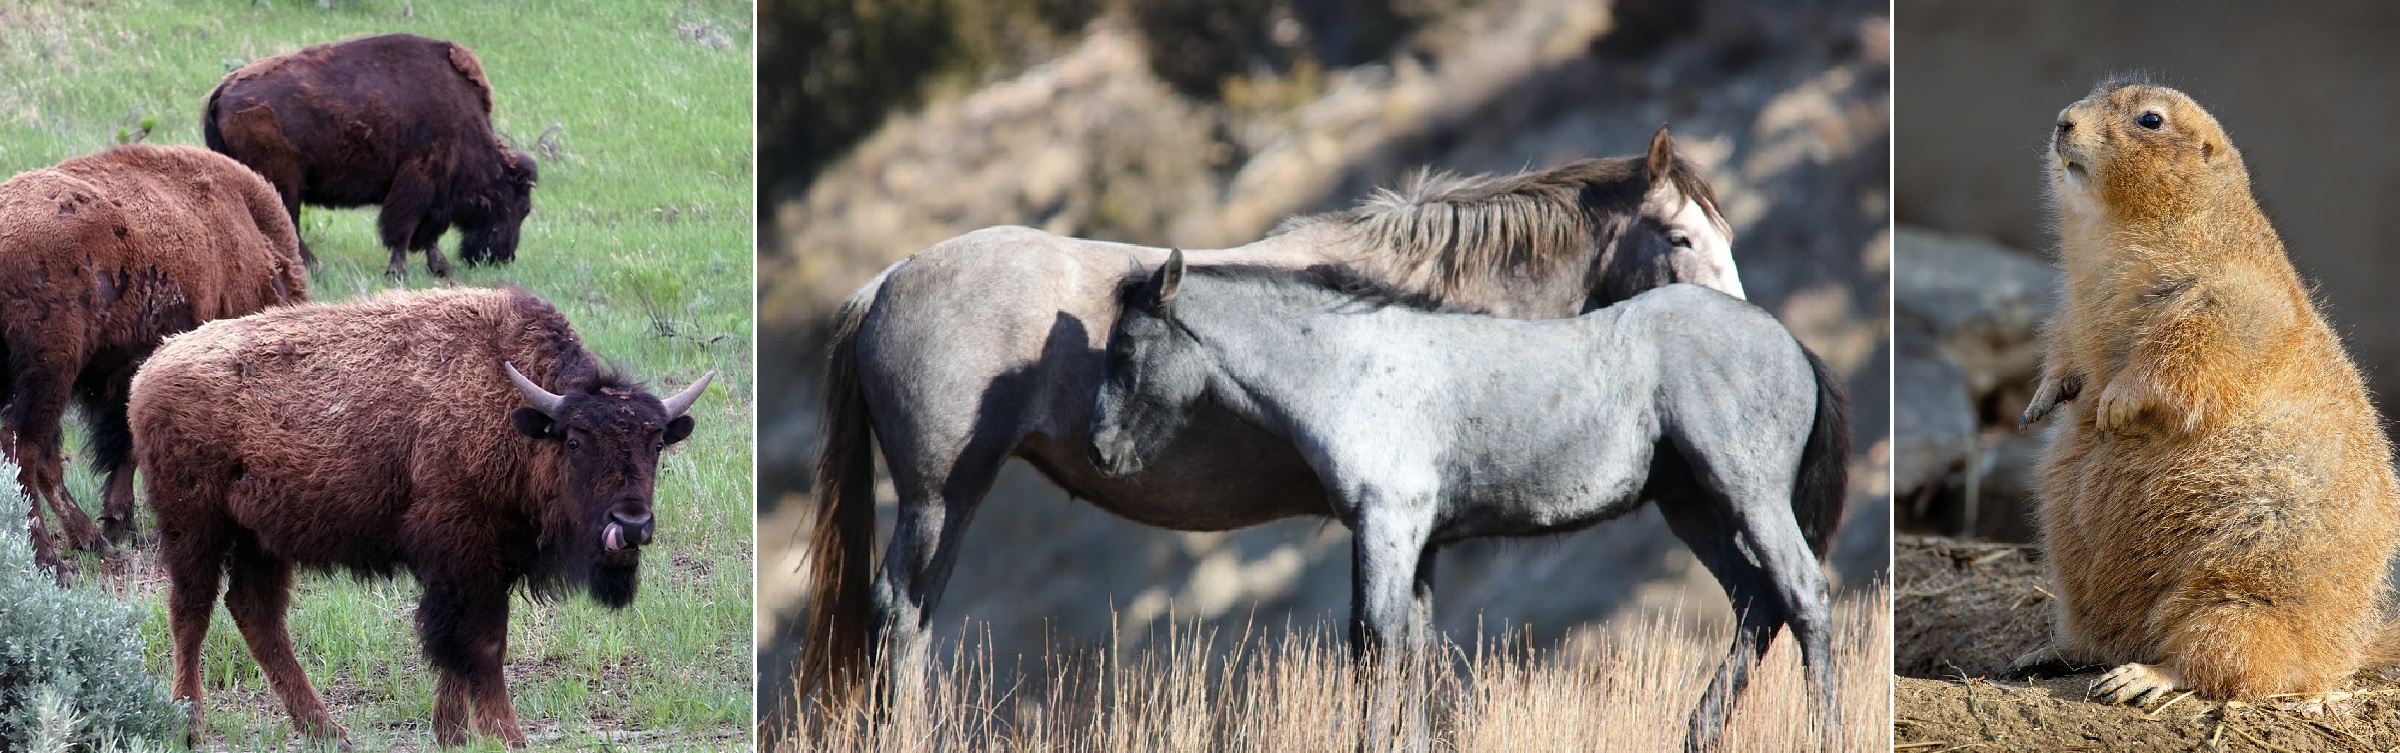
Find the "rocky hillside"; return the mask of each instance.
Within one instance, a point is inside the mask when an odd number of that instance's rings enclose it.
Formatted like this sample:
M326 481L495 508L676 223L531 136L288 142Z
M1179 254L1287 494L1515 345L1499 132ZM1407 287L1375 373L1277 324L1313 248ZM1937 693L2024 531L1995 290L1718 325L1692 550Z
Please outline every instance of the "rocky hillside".
M816 454L822 325L835 304L886 264L946 237L992 224L1019 223L1086 237L1189 247L1229 246L1257 238L1286 216L1342 207L1422 166L1465 172L1506 172L1584 157L1638 152L1662 122L1703 166L1733 224L1745 288L1851 380L1856 435L1851 519L1832 556L1840 583L1856 586L1880 577L1888 559L1888 223L1889 29L1879 2L1592 3L1579 0L1495 0L1425 18L1380 56L1351 64L1300 62L1265 66L1198 94L1159 73L1157 48L1181 41L1123 11L1102 12L1052 60L892 115L877 131L775 200L761 235L762 393L761 668L774 681L788 663L802 564L788 547L801 539L806 476ZM1135 644L1164 621L1239 629L1342 617L1349 602L1347 534L1337 525L1297 521L1231 534L1179 534L1140 527L1070 500L1022 465L1013 465L977 515L937 621L951 632L971 618L1001 656L1038 653L1043 645ZM1525 625L1544 640L1610 617L1679 607L1688 620L1725 620L1722 592L1650 511L1569 537L1456 546L1443 554L1439 623L1451 632ZM1330 29L1294 15L1293 33L1321 39Z

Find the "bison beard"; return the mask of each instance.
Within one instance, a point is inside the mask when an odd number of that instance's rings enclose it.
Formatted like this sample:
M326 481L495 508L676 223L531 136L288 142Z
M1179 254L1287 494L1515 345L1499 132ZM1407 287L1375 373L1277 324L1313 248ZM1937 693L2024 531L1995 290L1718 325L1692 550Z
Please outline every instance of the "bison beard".
M200 649L223 579L225 604L296 727L315 738L345 738L297 663L283 622L295 565L384 575L404 566L424 587L416 628L437 677L432 728L441 745L464 744L470 718L477 732L520 746L526 743L502 676L511 591L521 583L543 601L578 587L611 608L629 605L637 590L640 545L650 543L657 454L689 436L695 419L685 414L714 374L662 400L632 381L604 372L555 308L521 290L448 290L391 293L343 304L288 307L202 327L164 344L134 381L131 413L136 456L144 466L168 578L176 697L191 699L189 733L196 743L202 724Z

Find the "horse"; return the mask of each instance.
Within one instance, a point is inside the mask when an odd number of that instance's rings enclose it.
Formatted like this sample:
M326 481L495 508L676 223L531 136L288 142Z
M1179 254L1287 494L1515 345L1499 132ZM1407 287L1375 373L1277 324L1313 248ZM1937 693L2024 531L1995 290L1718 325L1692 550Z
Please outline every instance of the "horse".
M1573 319L1525 322L1462 312L1332 266L1295 270L1243 266L1189 267L1174 253L1152 275L1128 275L1092 409L1089 460L1106 477L1130 477L1187 449L1176 442L1206 417L1230 414L1305 461L1327 495L1322 513L1354 533L1351 645L1360 664L1375 656L1382 677L1398 677L1404 660L1430 649L1434 554L1445 544L1476 537L1545 535L1579 530L1654 502L1673 531L1721 583L1739 617L1737 637L1692 716L1688 746L1713 747L1751 668L1785 624L1797 639L1829 735L1839 729L1831 667L1827 579L1815 554L1835 517L1810 518L1797 510L1838 510L1846 494L1847 404L1840 380L1768 313L1742 300L1693 285L1667 285Z
M879 649L890 689L912 693L924 676L934 609L959 552L964 528L1007 459L1020 457L1071 495L1139 523L1187 531L1230 530L1289 516L1325 514L1326 494L1298 455L1238 420L1203 417L1147 472L1107 478L1085 459L1092 396L1099 387L1103 338L1118 316L1117 283L1129 263L1160 264L1167 249L1063 237L1023 227L994 227L945 240L885 269L842 304L835 317L825 381L823 444L818 457L813 532L806 546L809 612L795 692L803 696L822 683L838 698L862 688ZM1544 170L1499 177L1420 173L1400 191L1382 190L1352 210L1292 219L1263 240L1234 248L1187 252L1192 267L1233 264L1296 268L1329 263L1357 266L1367 276L1470 309L1519 318L1565 318L1670 282L1688 281L1741 295L1729 229L1708 186L1662 125L1643 155L1581 160ZM872 566L875 476L870 444L879 444L898 495L898 524L879 573Z

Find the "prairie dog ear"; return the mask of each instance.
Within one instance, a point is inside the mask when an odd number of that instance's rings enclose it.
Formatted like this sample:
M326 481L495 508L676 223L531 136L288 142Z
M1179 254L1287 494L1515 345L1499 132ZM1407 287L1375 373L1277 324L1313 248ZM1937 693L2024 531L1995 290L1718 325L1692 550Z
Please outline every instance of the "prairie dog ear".
M1674 156L1674 145L1671 138L1668 125L1663 123L1654 134L1648 153L1647 167L1649 180L1654 186L1671 172Z

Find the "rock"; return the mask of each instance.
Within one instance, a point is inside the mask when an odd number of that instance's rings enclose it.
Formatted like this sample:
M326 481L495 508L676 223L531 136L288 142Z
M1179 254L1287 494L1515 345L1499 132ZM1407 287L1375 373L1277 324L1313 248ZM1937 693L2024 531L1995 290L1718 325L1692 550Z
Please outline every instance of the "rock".
M1895 486L1901 523L1933 531L1958 534L1972 517L1974 532L2025 541L2032 534L2024 519L2029 506L2032 443L2018 435L2015 422L2039 373L2038 331L2055 303L2057 272L2042 260L1987 240L1903 226L1894 232L1895 442ZM1978 485L1971 495L1966 487L1970 477Z

